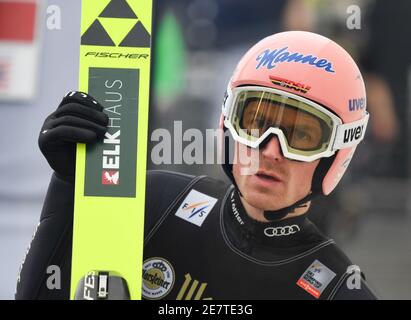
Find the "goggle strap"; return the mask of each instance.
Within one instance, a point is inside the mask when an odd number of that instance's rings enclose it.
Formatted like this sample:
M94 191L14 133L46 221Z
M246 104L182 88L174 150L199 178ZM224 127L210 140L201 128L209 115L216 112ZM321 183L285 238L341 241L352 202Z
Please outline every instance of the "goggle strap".
M225 118L226 117L227 117L229 112L228 108L229 109L232 103L233 96L232 91L230 87L230 85L228 85L224 95L224 97L222 105L222 112Z
M337 125L335 140L333 145L332 150L336 150L348 148L356 145L363 140L368 122L369 116L368 112L366 112L366 115L361 119L357 121L345 124Z

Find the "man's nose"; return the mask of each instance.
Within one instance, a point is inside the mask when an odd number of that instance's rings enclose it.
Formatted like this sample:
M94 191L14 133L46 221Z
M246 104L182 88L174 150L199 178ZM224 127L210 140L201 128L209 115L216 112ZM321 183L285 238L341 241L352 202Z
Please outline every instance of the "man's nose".
M268 142L263 146L261 151L263 156L268 159L276 161L280 161L284 159L284 156L282 152L280 143L278 137L275 135L271 135Z

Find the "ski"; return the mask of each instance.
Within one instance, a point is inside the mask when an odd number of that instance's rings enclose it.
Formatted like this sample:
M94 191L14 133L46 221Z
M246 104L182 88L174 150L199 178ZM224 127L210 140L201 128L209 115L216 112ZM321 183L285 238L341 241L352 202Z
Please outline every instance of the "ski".
M146 167L151 54L152 0L82 0L79 84L79 90L87 93L100 102L109 118L108 130L103 140L95 145L78 144L77 151L71 282L71 299L88 300L141 299Z

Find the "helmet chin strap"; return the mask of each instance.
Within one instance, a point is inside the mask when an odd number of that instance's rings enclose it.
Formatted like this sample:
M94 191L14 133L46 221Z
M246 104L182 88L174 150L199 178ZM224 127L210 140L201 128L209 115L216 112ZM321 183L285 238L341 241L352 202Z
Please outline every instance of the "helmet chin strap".
M279 220L285 217L289 214L295 211L295 209L299 208L306 207L309 205L306 203L312 200L320 194L314 192L310 192L308 195L303 198L292 205L278 210L272 210L264 211L264 217L271 222L274 221Z

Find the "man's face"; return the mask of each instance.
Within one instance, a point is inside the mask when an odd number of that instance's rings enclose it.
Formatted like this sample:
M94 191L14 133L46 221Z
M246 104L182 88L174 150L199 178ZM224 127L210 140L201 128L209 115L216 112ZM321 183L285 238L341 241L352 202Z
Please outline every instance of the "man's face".
M310 192L314 172L320 160L309 162L302 162L290 160L284 157L277 137L273 136L267 144L262 149L254 149L242 146L240 147L238 142L235 143L235 151L236 159L241 159L239 152L247 152L247 159L254 159L258 156L258 170L253 170L256 174L247 175L243 173L251 167L252 163L242 164L240 160L233 164L233 174L237 184L243 196L247 203L256 208L264 210L278 210L291 205L303 198Z

